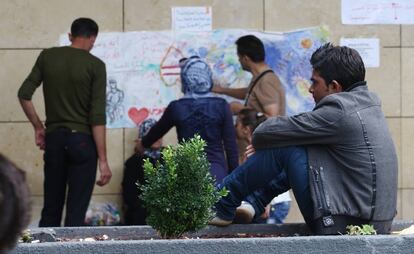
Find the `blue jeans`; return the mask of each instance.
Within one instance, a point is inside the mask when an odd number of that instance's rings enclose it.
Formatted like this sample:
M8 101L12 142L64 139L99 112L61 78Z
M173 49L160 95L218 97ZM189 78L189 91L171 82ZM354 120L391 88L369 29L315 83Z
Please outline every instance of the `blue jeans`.
M267 223L270 224L282 224L287 216L290 208L290 205L291 201L285 201L283 202L282 202L271 205L269 214L269 218L267 219Z
M225 187L229 192L227 196L222 198L215 206L217 216L225 220L233 220L236 208L240 205L242 200L247 200L254 208L258 217L263 213L267 204L276 196L292 188L300 210L306 221L311 220L313 213L313 206L310 194L308 175L308 161L306 149L301 146L292 146L287 147L259 150L249 158L245 163L241 165L225 178L219 188Z

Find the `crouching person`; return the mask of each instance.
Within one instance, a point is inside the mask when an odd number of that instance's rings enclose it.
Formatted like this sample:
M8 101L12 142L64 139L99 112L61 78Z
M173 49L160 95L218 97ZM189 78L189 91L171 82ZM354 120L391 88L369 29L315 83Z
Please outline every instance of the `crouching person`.
M251 155L245 163L233 171L231 175L225 178L221 186L229 190L229 194L216 204L216 217L209 223L213 225L229 225L234 218L235 210L246 196L255 196L249 200L256 211L264 211L264 205L268 204L275 195L285 192L291 188L295 196L302 214L309 228L316 234L332 234L345 233L347 225L372 224L378 233L389 233L396 210L397 180L397 158L395 149L378 96L368 90L365 80L365 70L363 62L358 52L353 49L325 44L313 53L310 61L313 69L309 91L313 96L316 104L313 111L289 117L273 117L258 126L253 135L252 146L247 153Z
M152 144L150 148L146 148L142 155L136 151L125 163L124 172L122 183L122 193L125 212L125 225L146 225L147 212L143 205L143 202L140 197L142 192L138 186L145 184L144 171L144 160L148 159L154 166L157 162L161 162L162 138ZM150 118L143 121L138 130L138 139L144 137L156 123L156 120Z

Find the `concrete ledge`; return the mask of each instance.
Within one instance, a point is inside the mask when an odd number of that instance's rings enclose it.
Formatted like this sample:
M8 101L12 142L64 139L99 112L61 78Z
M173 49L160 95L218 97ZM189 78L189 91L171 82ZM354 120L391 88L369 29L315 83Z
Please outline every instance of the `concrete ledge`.
M33 230L33 236L35 240L40 240L41 242L45 242L43 235L50 234L57 238L83 238L108 235L110 239L127 239L131 240L160 239L155 230L149 226L115 226L113 227L70 227L48 228L38 228ZM219 237L240 234L253 234L289 236L306 236L311 234L305 223L288 223L286 224L233 224L227 227L221 227L209 226L199 231L187 234L184 236L191 238L210 236L215 236ZM393 221L393 231L399 231L414 224L414 221Z
M372 253L385 253L389 254L398 253L412 253L414 249L414 236L382 236L319 236L297 237L255 238L206 239L166 240L116 241L92 242L45 243L39 244L20 244L12 253L66 254L85 253L178 253L196 253L201 254L206 253L224 253L228 254L253 253L284 253L288 254L297 253L328 253L332 254L341 253L359 253L363 254Z
M110 239L121 239L137 240L160 239L156 231L151 226L117 226L115 227L66 227L42 229L46 232L39 232L39 228L35 230L36 234L33 235L34 239L43 241L37 238L38 234L52 231L57 238L82 238L108 235ZM310 233L306 225L301 223L295 224L283 224L279 225L261 224L251 224L247 225L243 224L234 224L227 227L221 227L209 226L199 231L186 234L183 236L191 238L210 236L221 237L238 234L253 234L289 236L305 235L309 235Z
M407 253L413 253L414 247L414 236L379 235L375 236L303 236L309 234L309 230L304 223L292 224L273 225L263 224L251 224L247 225L235 224L228 227L214 227L210 226L197 232L187 234L188 239L160 240L155 230L148 226L112 227L83 227L39 228L33 230L33 237L42 243L21 244L11 253L43 253L51 254L56 253L60 254L73 253L199 253L287 253ZM106 234L110 239L106 241L84 242L54 242L53 237L74 239L101 237ZM394 221L393 226L393 231L399 231L414 224L414 221ZM246 238L233 238L250 234L258 235L266 237ZM199 238L207 237L210 239L197 239ZM290 237L276 237L278 236L292 236Z

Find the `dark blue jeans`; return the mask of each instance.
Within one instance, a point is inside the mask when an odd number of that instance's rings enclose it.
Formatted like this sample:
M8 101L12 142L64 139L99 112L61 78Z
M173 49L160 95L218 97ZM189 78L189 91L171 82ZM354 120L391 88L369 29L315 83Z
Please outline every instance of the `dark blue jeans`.
M225 178L219 188L225 187L229 192L227 196L223 198L215 205L217 216L226 220L233 220L236 208L240 205L242 200L247 200L254 208L258 217L263 213L266 205L276 196L290 189L292 189L302 214L307 222L312 217L313 211L313 204L310 196L308 170L308 161L306 149L300 146L292 146L288 147L259 150L249 158L245 163L241 165Z
M61 225L62 212L66 198L66 214L64 226L80 226L84 225L84 220L95 182L97 166L97 153L95 143L91 135L81 133L73 132L70 129L62 128L46 134L46 145L44 155L44 203L39 224L40 227L57 227Z

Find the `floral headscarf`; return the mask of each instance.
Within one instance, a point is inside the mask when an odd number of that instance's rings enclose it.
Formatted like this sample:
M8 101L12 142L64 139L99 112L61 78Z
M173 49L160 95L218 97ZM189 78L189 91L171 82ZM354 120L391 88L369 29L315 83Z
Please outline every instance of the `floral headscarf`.
M212 72L208 64L202 60L197 56L192 56L192 57L185 59L180 60L181 73L182 91L184 93L184 97L190 97L194 98L201 97L211 96L210 92L212 88L213 84L212 76Z

